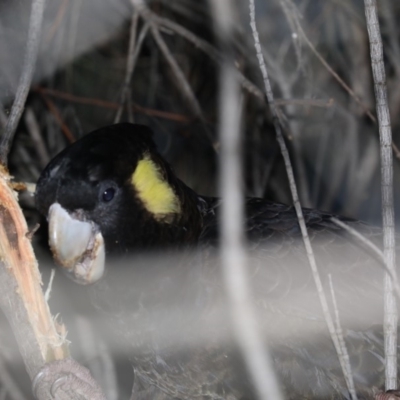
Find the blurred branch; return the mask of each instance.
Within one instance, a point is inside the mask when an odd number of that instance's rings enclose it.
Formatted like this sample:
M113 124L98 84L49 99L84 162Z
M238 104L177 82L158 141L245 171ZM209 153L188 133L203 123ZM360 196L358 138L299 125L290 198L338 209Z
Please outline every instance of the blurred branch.
M379 127L381 158L381 179L383 235L384 256L387 267L396 279L395 248L395 230L393 196L393 160L391 148L392 142L390 116L387 98L386 79L383 58L383 48L377 11L376 0L364 0L365 12L370 46L371 64L374 82L376 101L376 107ZM386 273L384 291L384 322L385 344L385 390L397 389L397 326L398 322L397 309L393 288L393 283L390 275Z
M354 100L358 104L365 114L369 117L372 122L377 123L376 118L362 101L359 97L350 86L346 84L342 78L333 69L329 64L323 57L316 48L310 40L306 34L300 23L297 17L297 30L301 35L303 39L310 49L321 63L333 77L340 85ZM395 153L396 158L400 159L400 150L393 141L391 145ZM292 8L296 9L291 0L286 0L291 2Z
M240 131L241 124L240 95L238 82L234 67L234 55L232 47L233 19L231 13L233 5L230 0L211 0L210 4L215 21L215 27L223 53L223 59L220 74L220 89L219 100L220 118L219 135L221 143L220 170L220 189L222 193L222 239L221 258L223 275L227 292L235 335L259 399L273 399L278 400L283 398L272 366L272 361L265 346L258 326L255 311L252 304L246 268L248 260L244 245L244 200L242 188L243 179L242 174L241 142Z
M129 44L127 59L126 73L121 96L121 104L118 110L115 118L114 123L120 122L123 110L124 105L127 99L129 92L129 88L133 73L139 51L139 46L136 42L136 34L138 22L139 15L135 10L133 13L131 24ZM142 30L142 34L143 40L148 28L147 23Z
M397 296L398 300L400 300L400 286L397 280L393 274L392 271L387 268L385 261L384 254L373 242L353 228L348 225L342 221L332 216L331 221L340 227L344 229L353 236L357 239L368 248L377 256L379 261L381 261L383 266L385 270L390 276L392 280L394 285L394 289Z
M181 25L176 23L175 22L152 13L151 18L161 26L163 26L171 30L177 34L181 36L193 44L207 55L216 62L220 64L222 61L220 52L216 48L206 41L196 35L192 32ZM236 68L235 70L239 80L243 88L256 97L263 101L265 101L263 92L247 78Z
M197 117L204 122L204 118L202 112L201 107L193 91L182 70L173 56L163 38L160 33L158 28L154 25L151 26L152 35L155 41L160 49L171 69L178 85L180 89L186 98L189 102L191 108L196 117Z
M363 111L371 120L371 121L376 122L376 118L375 117L368 108L357 95L338 74L333 69L329 64L323 57L319 52L314 45L310 40L306 34L297 16L293 19L296 23L297 30L301 35L301 36L312 52L327 70L340 85L356 102L360 106ZM296 15L296 8L292 1L293 0L285 0L290 3L292 10L293 15Z
M4 131L0 143L0 164L7 165L7 159L11 144L20 119L23 112L25 103L32 80L38 53L42 28L42 23L46 0L33 0L32 5L30 18L25 56L20 80L14 102Z
M302 203L305 207L311 207L309 178L308 180L307 176L304 156L303 154L301 125L298 120L291 118L288 121L289 134L292 138L293 159L296 167L296 174L298 181L298 185L300 196ZM292 10L287 2L283 0L280 0L279 3L283 11L289 26L292 32L290 39L294 46L297 62L297 67L294 76L302 76L306 79L307 78L302 53L301 43L298 39L297 25L296 22L297 15ZM279 73L279 82L284 97L288 99L293 98L293 79L288 79L283 73ZM288 105L287 109L288 115L294 115L294 109L292 105ZM283 126L281 121L282 117L278 115L280 118L280 124ZM279 62L277 64L283 64L283 61Z
M94 98L90 98L78 96L71 94L55 90L37 86L33 87L33 91L68 101L76 103L94 106L111 109L118 110L120 105L117 103L107 101ZM136 104L132 104L132 111L142 113L145 115L161 118L183 123L188 123L193 121L193 118L180 114L172 113L143 107Z
M327 100L309 99L296 99L293 98L289 99L275 99L274 101L276 106L287 106L289 105L307 107L313 107L328 108L332 107L335 103L334 99L332 98Z
M0 107L0 128L2 128L6 126L7 122L7 117L2 107Z
M105 345L102 339L98 337L97 332L95 332L91 323L87 318L79 314L75 319L79 337L80 352L82 357L84 358L89 366L94 378L99 382L100 382L106 396L107 400L117 400L119 396L117 373L115 365L110 355L109 349Z
M274 102L274 97L269 79L267 70L262 52L259 36L256 24L255 13L255 7L254 0L249 0L250 16L250 23L254 39L255 47L260 68L264 82L266 95L271 112L278 142L280 147L289 181L290 188L296 213L300 227L308 259L310 265L325 319L333 342L338 355L341 354L340 344L337 337L334 323L328 305L327 299L324 290L307 230L301 206L299 199L293 171L288 150L282 132L279 120L276 106ZM346 376L348 372L347 369L343 369L343 374Z
M47 151L47 149L42 137L39 125L35 115L31 107L27 107L24 116L24 120L28 130L28 132L31 138L38 156L40 166L43 168L47 165L50 160L50 157Z
M335 314L335 321L336 325L335 330L336 339L339 344L339 351L338 355L340 362L342 370L347 372L344 374L347 386L349 390L352 399L357 399L357 396L354 384L349 355L344 339L343 335L343 331L341 325L339 312L337 304L336 297L332 280L332 275L330 274L328 275L333 307Z
M210 132L206 126L206 122L200 105L185 75L168 47L159 30L158 24L156 24L153 18L153 13L148 8L146 4L143 0L131 0L132 5L146 22L149 23L153 38L171 69L176 81L177 86L189 103L189 106L196 117L203 123L206 133L210 140L215 150L217 150L218 145Z
M69 143L73 143L75 141L75 137L66 124L65 124L61 115L54 103L43 93L41 93L41 95L49 110L56 120L60 126L62 131L64 135L67 139Z

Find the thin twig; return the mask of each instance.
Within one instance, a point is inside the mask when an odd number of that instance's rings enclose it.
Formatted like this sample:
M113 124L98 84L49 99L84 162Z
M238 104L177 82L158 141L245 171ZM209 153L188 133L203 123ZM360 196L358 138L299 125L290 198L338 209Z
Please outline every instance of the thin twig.
M352 88L350 88L347 84L333 69L329 64L323 57L319 52L314 45L310 40L304 30L295 12L293 11L293 15L295 16L294 21L296 22L297 30L300 34L302 38L308 46L312 52L327 70L340 85L356 102L360 106L363 111L371 120L371 121L376 122L376 118L375 117L368 108L357 95ZM296 8L291 1L293 10Z
M254 39L256 52L264 82L267 99L269 104L278 141L284 161L294 205L302 235L308 259L316 286L317 291L329 332L338 354L340 353L340 345L336 337L334 323L328 305L327 299L325 294L313 251L304 218L298 194L293 171L288 151L279 122L273 94L267 70L262 51L255 19L255 7L254 0L249 0L250 18L250 23ZM342 372L346 375L346 370Z
M349 389L350 394L353 399L357 399L357 396L354 384L349 355L345 342L341 325L339 313L336 298L332 281L332 275L328 274L330 288L333 306L335 314L335 321L336 325L335 334L337 336L337 340L339 344L339 354L338 354L342 370L343 370L347 386Z
M307 177L303 146L304 139L302 141L301 135L302 131L300 122L295 118L290 118L288 121L288 125L289 135L292 137L293 159L296 169L297 182L300 194L300 198L304 207L312 207L310 196L309 180ZM298 76L300 72L306 80L306 71L305 71L303 58L301 54L301 47L298 38L296 20L297 15L290 8L290 4L283 0L280 0L279 2L288 22L292 32L291 37L297 39L292 39L297 61L297 68L295 76ZM288 78L282 73L278 73L279 81L283 96L288 99L293 98L293 80ZM288 115L294 115L294 109L292 105L288 105L287 109ZM281 126L283 126L281 113L278 112L279 122ZM282 65L283 61L278 60L278 64Z
M53 115L55 119L60 126L61 130L68 141L69 143L73 143L76 140L73 134L66 124L65 124L60 112L59 111L56 106L45 94L41 93L43 99L52 115Z
M35 86L33 89L33 91L51 96L75 103L94 106L111 109L117 110L119 107L119 103L111 102L95 98L82 97L67 93L51 89ZM134 112L138 112L149 116L161 118L178 122L185 123L189 123L193 121L193 118L180 114L172 113L164 111L146 108L133 103L132 108Z
M313 107L328 108L332 107L335 103L334 99L332 98L331 98L327 100L309 99L305 98L306 99L299 99L291 98L289 99L275 99L275 105L278 106L285 106L289 105L307 107Z
M127 91L126 96L127 101L128 115L133 114L133 110L136 110L141 107L136 105L132 105L131 91L130 84L135 66L143 44L145 38L146 38L149 29L149 25L147 22L142 28L136 43L135 50L134 54L133 54L131 62L127 69L127 73L129 71L130 76L126 78L125 85ZM133 116L131 120L133 121Z
M5 129L0 142L0 163L6 166L8 155L13 137L22 114L31 83L35 67L40 41L42 27L42 23L46 0L33 0L28 31L27 44L23 66L22 73L15 98Z
M124 105L126 100L134 69L135 65L136 58L134 56L139 53L135 50L136 38L136 34L138 22L139 15L136 9L133 13L131 23L130 36L127 59L126 72L124 83L121 95L121 103L115 118L114 123L120 122L123 110Z
M54 279L56 270L54 269L56 268L52 268L51 271L51 272L48 285L44 295L46 302L48 302L50 298L51 293Z
M182 70L176 61L156 26L152 25L151 29L153 37L165 58L171 69L181 90L188 101L191 109L197 118L203 119L201 108L199 103L193 91Z
M203 114L201 107L193 91L182 70L172 54L160 33L160 32L156 25L152 24L151 26L151 30L153 37L159 48L163 54L173 73L177 82L178 86L188 101L190 107L197 118L202 121L205 128L206 133L213 147L217 152L218 148L218 144L215 140L213 136L206 126L206 121Z
M346 84L342 78L333 69L329 64L323 57L316 48L307 36L298 19L297 20L297 25L298 31L301 35L303 39L310 49L321 63L327 70L346 92L350 95L372 122L376 123L377 122L376 118L368 108L350 86ZM394 152L396 156L396 158L400 159L400 150L394 142L392 142L391 145Z
M68 7L69 0L63 0L59 7L56 15L53 20L53 22L47 34L45 35L44 42L46 45L52 40L56 32L58 31L61 24L67 11Z
M374 252L375 254L382 263L384 263L384 255L382 251L370 240L355 229L350 226L337 218L331 216L330 220L340 227L344 229L359 240L362 243ZM389 270L387 271L391 273Z
M331 221L337 225L345 230L356 238L364 245L372 251L378 258L385 271L389 274L394 284L394 288L398 301L400 301L400 286L397 280L391 271L387 267L385 262L384 253L370 240L355 229L350 226L342 221L334 217L331 217Z
M370 47L371 63L373 75L379 128L381 157L381 179L382 201L383 244L385 263L396 279L395 250L395 231L393 197L393 160L391 148L392 138L389 108L387 100L386 80L383 59L383 48L377 11L376 0L364 0L365 11ZM389 274L385 274L384 285L384 323L385 345L385 390L397 389L397 327L398 321L397 308L393 288L393 283Z
M259 329L255 312L252 303L246 267L248 261L244 245L244 200L242 192L243 179L242 174L241 141L240 129L241 121L239 84L235 73L233 52L231 40L233 24L231 12L233 6L230 0L214 0L210 2L215 20L215 26L224 56L220 72L220 91L219 100L220 118L219 135L221 142L220 173L219 178L223 201L222 214L222 239L221 258L223 275L227 292L234 330L238 343L252 380L259 399L273 399L278 400L283 398L272 365L272 361L268 352L264 345L264 340Z

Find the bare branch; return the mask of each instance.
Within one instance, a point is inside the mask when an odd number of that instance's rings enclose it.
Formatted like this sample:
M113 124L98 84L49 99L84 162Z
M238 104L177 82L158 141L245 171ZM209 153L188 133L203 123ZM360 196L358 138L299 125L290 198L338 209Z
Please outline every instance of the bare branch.
M394 289L398 300L400 301L400 286L397 280L393 274L391 270L388 269L385 260L383 252L371 241L366 237L359 232L342 221L332 216L331 221L337 225L344 229L356 238L374 253L375 253L378 258L381 262L384 269L390 276L392 280L394 285Z
M68 354L67 344L64 340L65 330L63 326L56 324L52 317L42 292L40 275L27 232L26 222L19 207L14 193L8 183L10 178L4 170L0 174L0 228L0 254L1 258L0 269L0 305L10 323L14 333L29 376L33 379L45 362L63 358Z
M272 365L272 361L263 342L252 303L246 268L248 260L244 245L244 201L242 189L243 178L242 173L241 144L240 130L241 122L240 97L239 86L234 67L234 60L231 40L232 34L232 18L231 11L233 6L230 0L214 0L210 2L213 11L216 29L224 56L220 73L221 88L219 98L220 120L219 135L221 143L220 172L219 178L223 201L222 214L222 241L221 256L223 275L227 292L234 330L239 346L254 384L255 390L260 399L274 399L278 400L283 398Z
M316 262L307 230L298 194L293 171L288 150L282 132L278 117L277 109L274 101L274 97L269 79L267 70L262 52L260 41L255 19L255 7L254 0L249 0L250 16L250 23L254 39L257 56L264 82L267 99L269 104L278 141L284 161L294 205L301 231L308 259L310 265L325 319L328 327L329 332L338 354L341 352L340 345L335 333L335 328L332 317L330 313L326 296ZM345 375L347 371L343 371Z
M127 60L126 73L123 87L121 97L121 104L118 110L115 118L114 123L120 122L122 114L125 101L126 101L135 65L139 52L137 49L138 47L136 43L136 34L138 22L139 15L137 11L134 11L132 16L130 33L130 37L128 51ZM142 29L142 33L147 31L147 25Z
M33 0L28 32L27 44L25 56L22 73L15 98L5 129L0 142L0 161L3 165L7 165L7 157L9 152L13 137L22 114L32 80L37 57L39 48L42 26L42 22L46 0Z
M43 94L75 103L95 106L103 108L118 110L120 104L112 102L99 99L95 98L91 98L78 96L72 94L37 86L33 88L33 90ZM174 121L184 123L191 122L193 119L187 116L170 112L143 107L137 104L133 104L131 109L135 112L142 113L142 114Z
M338 308L336 298L332 281L332 277L330 273L328 276L329 280L331 294L333 306L335 314L335 320L336 326L335 333L337 340L339 344L339 350L338 355L342 370L344 374L347 386L349 389L350 394L353 399L357 399L357 396L354 384L354 381L351 368L349 354L344 340L342 327L341 327L339 311Z
M383 59L383 48L377 11L376 0L364 0L366 19L370 45L371 65L373 74L380 139L381 159L381 177L383 236L384 256L387 267L397 279L395 260L395 232L393 198L393 176L392 137L389 109L387 99L386 80ZM393 283L389 274L385 274L384 299L385 366L386 390L397 389L397 327L398 321L397 308L393 288Z

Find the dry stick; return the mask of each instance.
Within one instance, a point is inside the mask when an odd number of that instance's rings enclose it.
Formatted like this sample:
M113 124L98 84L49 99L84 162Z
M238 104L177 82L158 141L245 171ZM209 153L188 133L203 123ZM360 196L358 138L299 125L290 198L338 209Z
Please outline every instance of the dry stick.
M50 314L48 306L44 299L40 284L40 275L30 242L27 236L27 225L9 181L10 177L3 166L0 170L0 275L0 305L12 328L27 370L32 380L46 361L65 357L68 351L64 342ZM7 157L10 145L22 112L32 78L38 50L45 0L34 0L32 5L26 50L22 74L17 91L16 97L0 145L0 161L4 166L7 162Z
M124 83L121 96L121 104L118 110L115 118L114 123L120 122L123 110L124 105L129 91L129 88L133 73L135 65L135 61L134 57L135 53L136 33L137 29L139 13L135 10L133 13L132 17L130 33L130 38L129 42L127 59L126 72Z
M27 237L28 229L21 210L18 205L16 197L9 184L10 177L2 167L0 173L0 256L1 260L0 267L0 305L9 321L14 333L29 376L33 379L45 362L63 358L68 354L67 345L63 338L65 331L57 332L57 325L52 319L47 303L44 299L41 287L41 279L29 238Z
M255 311L253 307L246 268L248 260L244 245L244 201L242 193L242 170L240 124L241 118L239 85L234 67L234 59L231 41L233 27L231 12L233 5L230 0L212 0L210 3L215 21L215 27L220 41L224 56L220 72L220 89L219 100L220 118L219 135L221 143L220 172L219 181L223 199L222 216L222 243L221 254L222 270L230 308L234 330L239 347L242 353L259 399L265 400L270 399L279 400L283 398L272 366L272 361L267 350L264 345L262 336L258 326Z
M350 358L348 353L343 334L343 331L341 326L339 312L333 285L332 280L332 275L328 274L329 281L333 307L335 314L335 321L336 325L335 334L340 345L339 348L339 358L343 364L341 365L342 369L348 371L345 375L346 383L349 389L352 398L355 399L357 398L354 382L351 370Z
M364 0L365 12L369 39L370 43L371 63L373 75L376 100L376 106L379 128L381 156L381 179L382 201L383 239L384 256L387 267L396 279L395 252L395 232L393 198L393 160L391 148L392 139L389 110L387 100L386 80L383 59L383 50L376 4L376 0ZM397 309L393 288L393 284L389 274L385 274L384 285L384 319L385 353L385 384L386 390L397 388L397 326L398 322Z
M27 45L24 60L22 73L15 98L5 129L0 142L0 164L7 165L7 157L10 149L11 143L24 108L25 103L29 90L31 84L39 48L42 26L43 16L46 0L33 0L28 31Z
M254 39L256 52L264 82L267 99L269 104L278 141L284 161L286 170L288 175L289 183L294 205L301 231L308 259L310 265L325 319L339 358L340 352L340 345L335 334L335 328L332 317L330 313L327 300L317 266L314 254L311 245L298 195L291 163L289 155L278 120L277 112L265 62L263 56L255 19L255 9L254 0L249 0L250 16L250 23ZM342 373L346 376L348 370L344 369Z

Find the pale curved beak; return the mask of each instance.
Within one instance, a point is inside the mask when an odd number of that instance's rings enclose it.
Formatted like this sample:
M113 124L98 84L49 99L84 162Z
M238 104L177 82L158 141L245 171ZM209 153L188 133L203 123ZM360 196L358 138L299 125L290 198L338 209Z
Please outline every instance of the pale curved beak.
M93 222L81 220L77 217L67 211L58 203L53 203L49 209L48 217L49 227L49 244L55 260L72 279L78 283L85 285L96 282L103 276L105 267L105 247L103 237L99 229L98 225Z

